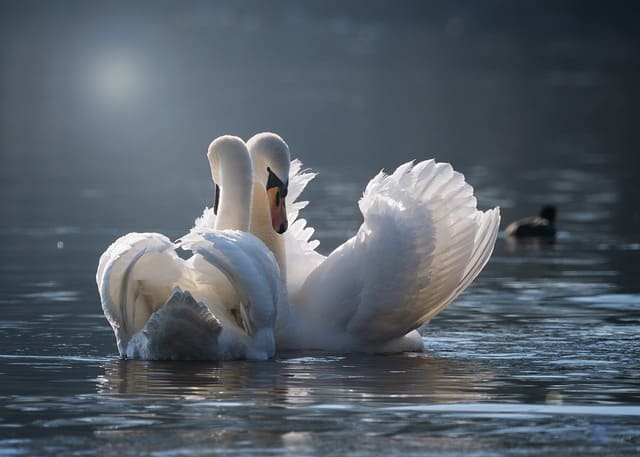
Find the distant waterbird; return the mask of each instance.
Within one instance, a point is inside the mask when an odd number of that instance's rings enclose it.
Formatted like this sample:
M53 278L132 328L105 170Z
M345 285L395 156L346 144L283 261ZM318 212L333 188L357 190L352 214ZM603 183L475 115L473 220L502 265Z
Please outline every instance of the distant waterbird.
M542 207L538 216L528 217L510 223L505 230L506 235L510 237L521 238L542 238L553 239L556 235L556 229L555 222L557 209L552 205L546 205Z

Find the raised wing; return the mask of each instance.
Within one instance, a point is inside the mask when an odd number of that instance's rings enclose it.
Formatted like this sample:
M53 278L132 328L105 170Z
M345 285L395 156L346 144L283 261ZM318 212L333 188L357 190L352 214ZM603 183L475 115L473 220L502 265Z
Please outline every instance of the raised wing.
M487 261L493 249L499 222L499 210L478 211L472 188L466 183L462 174L454 171L450 165L429 160L415 165L411 162L402 165L390 176L380 173L369 183L359 204L364 220L357 234L337 249L309 275L299 295L301 309L309 322L327 322L336 332L350 335L360 341L380 342L403 336L443 309L475 278Z
M300 211L308 205L309 201L297 201L303 191L316 174L302 169L302 162L296 159L291 162L289 178L289 192L287 198L287 215L289 222L289 228L284 235L287 265L291 267L287 269L287 284L289 296L295 298L306 277L326 258L315 251L320 241L311 239L314 233L314 229L307 226L307 221L303 218L298 218Z

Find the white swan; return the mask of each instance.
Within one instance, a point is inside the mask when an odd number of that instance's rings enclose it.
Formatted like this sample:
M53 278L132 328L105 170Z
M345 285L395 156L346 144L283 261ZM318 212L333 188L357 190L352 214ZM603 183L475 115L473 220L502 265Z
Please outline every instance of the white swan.
M214 140L209 148L208 157L216 186L215 229L197 227L175 244L159 233L131 233L116 240L100 258L96 279L104 312L114 331L119 351L122 357L152 359L210 359L223 360L243 358L264 359L272 357L275 352L274 327L277 308L283 290L275 257L259 239L248 233L251 203L251 163L245 143L237 137L225 136ZM175 253L178 247L192 251L192 256L185 261Z
M279 307L276 330L277 348L300 348L348 351L393 352L423 350L422 338L416 329L441 311L465 289L480 272L490 257L495 243L500 219L499 208L483 212L478 210L472 187L449 164L430 161L404 163L391 175L380 173L369 182L359 203L364 220L356 235L325 257L316 252L317 242L309 241L314 229L306 227L305 219L297 219L298 211L307 203L295 201L314 174L301 171L300 161L290 162L289 147L278 135L263 132L247 141L253 163L254 181L251 232L263 240L277 258L283 279L287 284L289 299ZM283 235L277 234L288 224L281 216L287 194L290 208L288 214L290 229Z

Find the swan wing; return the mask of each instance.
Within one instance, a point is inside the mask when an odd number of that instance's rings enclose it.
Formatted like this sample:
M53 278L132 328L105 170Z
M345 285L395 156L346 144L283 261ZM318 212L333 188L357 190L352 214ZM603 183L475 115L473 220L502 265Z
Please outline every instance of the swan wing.
M104 313L115 333L118 347L121 354L126 354L126 347L133 335L142 329L151 315L165 304L175 286L185 286L183 262L174 251L175 246L166 236L156 233L129 233L116 240L101 256L96 276L98 288Z
M287 283L289 295L294 298L310 272L314 270L326 257L315 251L319 244L319 240L311 240L315 230L307 225L307 221L303 218L299 218L299 212L308 205L309 201L297 201L307 185L317 174L303 169L301 160L296 159L291 162L290 169L287 202L287 215L289 222L289 228L284 235L287 265L291 267L287 268Z
M213 229L215 226L216 215L213 207L209 208L210 207L205 207L201 216L196 219L194 223L194 228L191 230L208 229Z
M454 171L450 165L429 160L415 164L411 162L402 165L391 175L380 173L370 181L358 205L365 219L356 235L339 247L309 275L300 293L300 310L308 322L329 323L333 330L345 334L361 342L383 342L398 338L417 328L445 307L471 283L489 259L496 239L499 221L499 208L483 212L477 210L473 189L466 183L462 174Z
M270 250L254 235L244 232L233 230L216 231L205 229L197 229L181 239L181 247L192 251L199 262L205 262L223 274L233 289L236 299L240 304L239 308L244 329L251 339L244 353L235 353L239 345L235 344L221 344L222 347L231 352L223 354L224 359L244 357L262 359L274 356L275 351L275 339L273 333L277 312L283 293L278 264ZM232 337L237 339L237 332L233 332Z
M302 162L298 159L293 159L290 164L288 191L288 217L292 219L296 218L299 211L308 205L309 201L298 201L298 199L310 181L311 182L318 174L302 168Z

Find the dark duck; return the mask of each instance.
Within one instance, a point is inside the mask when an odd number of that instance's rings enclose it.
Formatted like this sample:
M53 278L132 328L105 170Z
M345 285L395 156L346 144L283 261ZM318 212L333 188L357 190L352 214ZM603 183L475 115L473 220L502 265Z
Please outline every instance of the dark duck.
M556 216L556 207L551 205L546 205L541 210L538 216L524 218L513 222L506 227L505 232L507 236L519 238L554 238L556 234L555 220Z

